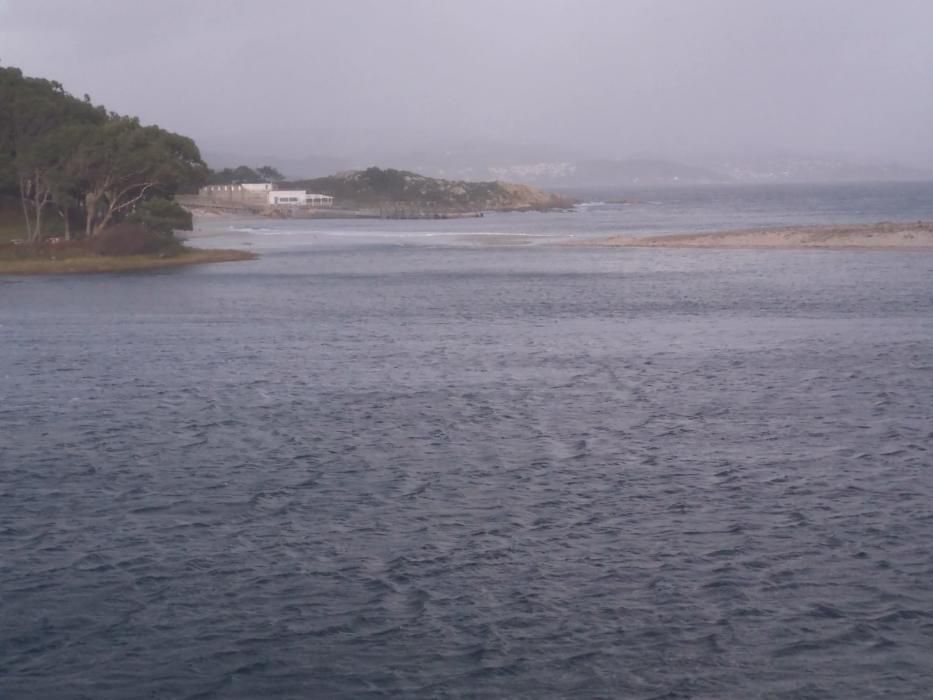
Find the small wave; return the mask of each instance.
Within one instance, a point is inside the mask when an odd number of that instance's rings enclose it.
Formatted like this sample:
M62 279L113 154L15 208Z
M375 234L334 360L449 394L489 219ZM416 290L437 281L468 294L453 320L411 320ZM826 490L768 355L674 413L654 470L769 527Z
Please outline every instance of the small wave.
M227 227L227 231L242 233L282 233L288 231L284 231L266 227L242 226L236 226L232 225Z

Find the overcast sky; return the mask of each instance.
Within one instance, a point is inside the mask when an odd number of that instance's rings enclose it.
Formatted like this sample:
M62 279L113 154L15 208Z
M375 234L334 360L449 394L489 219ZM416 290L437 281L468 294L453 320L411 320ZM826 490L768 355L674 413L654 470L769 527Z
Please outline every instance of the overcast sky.
M933 166L933 0L353 0L252 2L201 0L160 0L154 4L123 0L0 0L0 63L61 81L75 95L90 94L95 102L194 137L206 149L266 151L295 156L311 152L337 152L355 142L392 141L402 149L451 140L484 139L548 145L612 158L641 152L669 156L785 150L849 154Z

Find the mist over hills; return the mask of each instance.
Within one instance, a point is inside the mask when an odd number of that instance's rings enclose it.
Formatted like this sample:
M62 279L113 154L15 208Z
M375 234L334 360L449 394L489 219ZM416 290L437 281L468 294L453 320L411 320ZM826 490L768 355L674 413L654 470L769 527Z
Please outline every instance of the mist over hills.
M273 165L290 178L314 178L374 166L412 171L431 177L470 181L498 180L524 183L547 188L572 188L610 186L655 186L695 184L812 183L888 181L933 181L933 169L834 154L807 154L784 152L744 155L718 155L684 158L655 157L650 155L622 158L607 158L588 153L575 153L559 147L475 141L446 142L435 141L417 149L403 150L391 148L392 138L385 138L381 147L368 140L357 143L340 143L336 151L331 144L304 151L307 155L280 156L281 149L242 151L235 147L236 140L226 141L222 150L205 148L205 159L213 168L232 167L247 162Z

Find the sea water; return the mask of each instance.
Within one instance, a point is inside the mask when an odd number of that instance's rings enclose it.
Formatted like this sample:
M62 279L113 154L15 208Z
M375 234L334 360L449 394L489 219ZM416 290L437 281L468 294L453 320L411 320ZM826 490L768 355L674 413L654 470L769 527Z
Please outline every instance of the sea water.
M933 556L933 255L897 252L590 249L545 244L566 235L933 217L921 187L885 185L785 196L765 188L716 194L718 203L689 192L659 193L638 203L591 205L575 213L503 215L442 222L201 222L204 245L252 247L263 255L258 261L140 274L0 279L0 698L356 698L361 697L920 698L933 686ZM526 234L535 244L481 245L476 233Z

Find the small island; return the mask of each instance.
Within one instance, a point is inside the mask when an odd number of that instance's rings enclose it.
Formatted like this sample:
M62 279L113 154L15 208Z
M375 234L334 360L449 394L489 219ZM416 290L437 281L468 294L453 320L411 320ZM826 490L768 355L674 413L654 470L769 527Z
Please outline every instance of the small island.
M235 250L200 250L184 246L175 233L192 229L192 215L174 200L177 193L195 192L210 173L192 139L141 122L136 118L120 115L67 93L58 82L24 76L18 68L0 66L0 274L31 274L109 272L166 268L184 265L253 259L253 253Z

